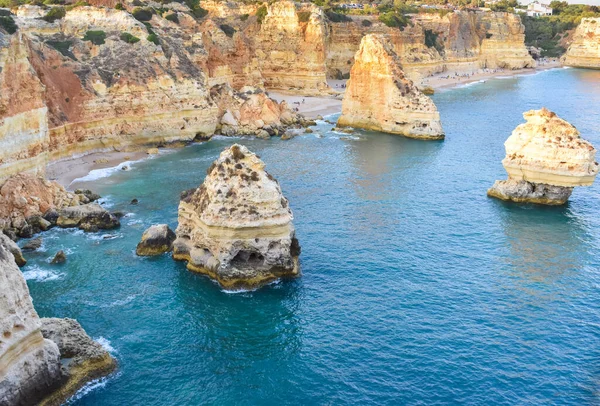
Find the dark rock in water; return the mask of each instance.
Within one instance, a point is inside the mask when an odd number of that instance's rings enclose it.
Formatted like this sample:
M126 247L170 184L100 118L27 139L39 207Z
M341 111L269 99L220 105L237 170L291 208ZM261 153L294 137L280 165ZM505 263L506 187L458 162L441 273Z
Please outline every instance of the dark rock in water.
M40 237L33 239L28 242L22 247L23 251L34 251L40 248L42 244L43 241L41 237Z
M91 339L77 321L69 318L42 318L41 332L44 338L56 343L60 353L62 373L65 378L61 387L44 400L44 405L59 405L74 394L88 382L108 375L116 369L117 364L110 354L98 343Z
M125 215L125 213L121 211L116 211L111 213L118 219L119 219L123 218Z
M16 243L7 236L1 233L0 234L0 246L4 247L8 251L13 255L18 266L24 266L27 262L23 256L21 250Z
M51 262L53 264L61 264L66 262L66 255L64 251L63 250L59 250L61 251L58 251Z
M59 214L56 210L52 209L49 209L43 216L43 218L47 221L53 226L56 226L57 221L59 216Z
M57 221L57 225L63 228L79 227L81 229L85 231L96 231L100 229L113 229L119 227L120 223L116 216L113 215L97 203L90 203L90 204L68 207L61 210Z
M502 200L520 203L532 203L548 205L561 205L566 203L573 191L573 187L565 187L536 183L520 180L509 179L504 181L496 181L492 187L487 192L488 196L498 198Z
M137 205L139 203L138 199L135 198L131 200L130 204L133 205Z
M17 234L16 230L12 229L4 229L3 231L2 229L2 233L13 241L15 242L19 240L19 238L17 235Z
M33 228L28 224L27 224L21 228L18 232L18 236L21 238L29 238L33 237L34 231L33 233Z
M173 247L173 243L176 238L175 233L165 224L158 225L154 225L147 229L143 234L140 243L137 244L136 253L139 256L153 256L162 254L171 251Z
M41 216L32 216L27 219L27 223L32 226L34 233L37 233L42 231L46 231L52 227L52 224Z
M76 191L75 189L75 194L79 195L81 201L85 203L93 202L101 198L101 196L87 189L77 189ZM82 196L86 198L82 201ZM87 199L87 202L83 201Z

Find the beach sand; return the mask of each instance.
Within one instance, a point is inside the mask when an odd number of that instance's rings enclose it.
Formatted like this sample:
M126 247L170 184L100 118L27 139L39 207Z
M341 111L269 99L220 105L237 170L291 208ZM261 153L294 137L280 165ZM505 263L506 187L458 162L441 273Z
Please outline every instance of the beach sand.
M66 159L49 164L46 170L48 179L55 180L68 189L72 189L76 184L72 184L74 180L85 176L94 170L115 167L126 161L136 161L149 156L144 152L123 152L110 151L89 154L81 157ZM292 108L297 108L299 112L308 118L315 119L319 116L325 116L341 112L342 99L344 90L342 86L347 80L329 80L328 82L332 89L338 92L338 95L315 97L301 96L270 90L268 95L279 102L286 100ZM460 76L455 76L453 70L425 78L421 81L421 88L428 86L437 90L444 89L501 76L511 76L527 74L533 74L540 71L560 67L560 63L556 60L540 63L538 67L534 69L484 71L480 69L474 73L468 69L469 77L460 75L468 72L456 72ZM100 159L105 159L109 162L96 163Z

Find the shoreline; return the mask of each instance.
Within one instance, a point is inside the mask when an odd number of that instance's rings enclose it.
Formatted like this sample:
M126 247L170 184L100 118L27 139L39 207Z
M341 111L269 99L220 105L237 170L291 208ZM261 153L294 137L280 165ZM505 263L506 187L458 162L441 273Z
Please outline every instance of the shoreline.
M145 151L138 151L122 152L110 150L93 152L87 155L72 157L49 163L46 167L46 175L47 179L56 181L68 190L72 190L71 185L78 179L88 176L92 171L115 168L127 162L134 162L153 157ZM324 117L341 112L342 98L343 92L340 88L347 80L330 80L329 85L340 93L336 96L304 96L284 93L279 91L268 91L269 96L278 102L285 101L293 108L297 108L299 113L303 114L310 119L316 119L320 116ZM558 61L553 61L537 67L517 70L487 72L483 71L472 74L467 77L451 75L446 72L430 76L421 81L421 87L431 86L436 91L448 91L471 83L480 82L499 77L509 77L536 73L562 67ZM450 79L444 78L450 75Z

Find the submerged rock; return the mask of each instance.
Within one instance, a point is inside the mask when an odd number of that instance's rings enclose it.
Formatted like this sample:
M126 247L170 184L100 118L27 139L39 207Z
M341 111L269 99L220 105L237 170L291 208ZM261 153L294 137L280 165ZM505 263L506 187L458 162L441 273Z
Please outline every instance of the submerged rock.
M353 65L342 105L342 114L337 123L338 127L352 127L402 135L413 138L424 139L443 139L444 135L436 106L430 98L424 95L402 71L400 59L394 51L392 46L383 35L369 34L363 37Z
M508 180L496 182L488 191L488 196L516 202L525 202L552 205L560 205L566 203L575 186L588 186L592 184L599 170L599 165L595 160L596 149L587 141L582 139L576 128L547 109L533 110L523 113L527 123L519 125L505 143L506 155L502 163L509 176Z
M67 228L78 227L83 230L88 231L95 231L99 229L113 229L119 227L120 223L118 219L104 208L96 203L91 203L83 205L65 208L60 211L57 223L58 227Z
M83 386L88 382L106 376L116 369L116 362L112 357L101 345L90 338L76 320L67 318L42 318L41 332L44 338L53 342L58 346L60 353L64 383L48 397L44 400L43 404L48 405L60 404L77 392Z
M211 166L203 183L198 189L183 193L179 208L177 235L173 252L174 259L188 261L187 269L208 275L226 289L252 289L282 277L295 277L299 275L298 257L300 249L292 222L293 215L277 181L265 171L265 164L245 147L236 144L222 152L220 156Z
M173 242L175 241L176 237L175 233L165 224L161 224L157 225L153 225L144 232L141 239L136 248L136 254L139 256L153 256L162 254L171 251L173 247Z
M63 250L59 250L61 251L58 251L51 262L53 264L61 264L66 262L66 255L64 251Z

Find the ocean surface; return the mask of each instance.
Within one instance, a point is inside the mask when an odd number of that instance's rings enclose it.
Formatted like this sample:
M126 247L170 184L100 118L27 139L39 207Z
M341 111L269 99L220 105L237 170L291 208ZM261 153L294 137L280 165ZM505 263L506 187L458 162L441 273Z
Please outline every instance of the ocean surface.
M486 190L498 179L507 178L501 164L506 137L523 121L522 112L546 106L576 126L584 137L600 148L600 71L559 69L528 76L493 80L435 94L447 137L444 142L427 142L362 131L349 135L331 132L332 126L321 121L312 133L288 141L220 138L131 164L131 170L99 171L82 184L99 192L106 207L127 212L120 230L96 233L56 229L44 234L42 251L28 255L29 263L23 270L40 316L75 317L92 337L104 344L119 361L118 373L88 386L70 402L75 405L342 405L354 404L413 405L469 404L474 405L599 405L600 399L600 184L575 190L567 207L544 207L509 204L486 197ZM225 292L205 277L191 273L169 257L139 258L133 253L143 231L156 222L176 227L179 192L202 184L206 169L222 150L234 142L242 143L260 155L290 201L301 246L301 278L242 293ZM68 262L61 266L48 263L58 249L67 251ZM137 197L139 205L128 204Z

